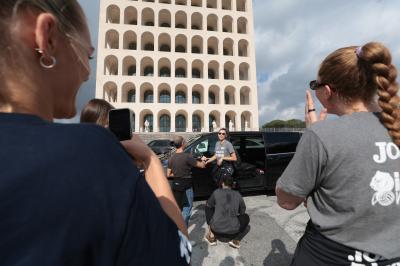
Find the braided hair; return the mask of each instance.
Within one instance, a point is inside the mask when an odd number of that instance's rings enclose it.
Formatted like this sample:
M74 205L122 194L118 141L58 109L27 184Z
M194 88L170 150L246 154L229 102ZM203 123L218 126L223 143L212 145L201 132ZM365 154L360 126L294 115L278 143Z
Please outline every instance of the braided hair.
M396 81L397 73L396 67L392 64L392 60L390 52L383 44L375 42L371 42L359 47L353 46L338 49L329 55L322 63L319 70L318 75L322 83L328 84L333 87L345 103L350 103L361 100L365 103L371 103L378 95L378 103L382 110L380 116L380 121L387 129L389 134L396 145L400 147L400 99L397 94L398 90L398 85Z

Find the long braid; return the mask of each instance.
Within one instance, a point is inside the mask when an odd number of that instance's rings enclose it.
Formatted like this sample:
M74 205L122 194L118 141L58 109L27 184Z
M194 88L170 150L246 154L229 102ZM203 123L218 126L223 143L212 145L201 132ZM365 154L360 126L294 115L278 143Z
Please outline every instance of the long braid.
M396 81L397 73L396 67L392 63L390 52L386 47L379 43L370 42L362 47L362 53L358 56L369 65L371 77L370 81L374 83L377 89L378 99L378 103L382 110L380 118L382 123L387 129L395 144L400 147L400 99L397 95L398 91L398 85Z

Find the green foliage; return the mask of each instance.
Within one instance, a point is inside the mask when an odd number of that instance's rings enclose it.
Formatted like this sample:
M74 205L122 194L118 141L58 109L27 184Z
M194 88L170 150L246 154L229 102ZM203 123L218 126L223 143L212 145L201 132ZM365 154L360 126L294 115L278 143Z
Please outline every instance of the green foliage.
M301 120L297 119L291 119L286 121L282 120L274 120L263 125L262 127L265 128L305 128L305 122Z

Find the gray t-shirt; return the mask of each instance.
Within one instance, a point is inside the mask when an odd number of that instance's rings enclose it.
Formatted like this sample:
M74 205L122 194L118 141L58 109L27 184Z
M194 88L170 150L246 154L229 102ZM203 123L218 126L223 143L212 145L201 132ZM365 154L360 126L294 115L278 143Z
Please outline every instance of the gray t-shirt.
M235 152L233 147L231 143L229 141L225 140L221 143L221 141L218 141L215 146L215 154L217 158L218 159L219 159L226 156L227 157L231 156L229 155Z
M389 259L400 255L400 246L398 242L400 238L400 150L392 141L385 127L380 123L377 114L369 112L361 112L343 116L334 121L325 121L313 124L310 129L305 131L297 147L296 154L278 181L277 186L294 196L307 197L308 211L312 221L320 232L327 237L337 242L353 248L377 254Z
M227 188L225 189L219 189L215 190L207 202L207 205L212 208L215 208L213 217L210 222L210 226L214 232L224 234L235 234L239 232L240 226L238 215L245 213L246 207L243 199L239 192Z

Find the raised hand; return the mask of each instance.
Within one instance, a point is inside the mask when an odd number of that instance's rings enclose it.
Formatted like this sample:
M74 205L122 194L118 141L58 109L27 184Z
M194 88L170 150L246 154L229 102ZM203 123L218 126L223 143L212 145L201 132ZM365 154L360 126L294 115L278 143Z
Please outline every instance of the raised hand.
M313 123L317 122L318 121L325 120L327 116L327 111L325 107L320 113L318 118L317 116L317 113L314 105L314 101L312 97L311 93L308 89L306 92L305 117L306 128L307 127L308 127Z

